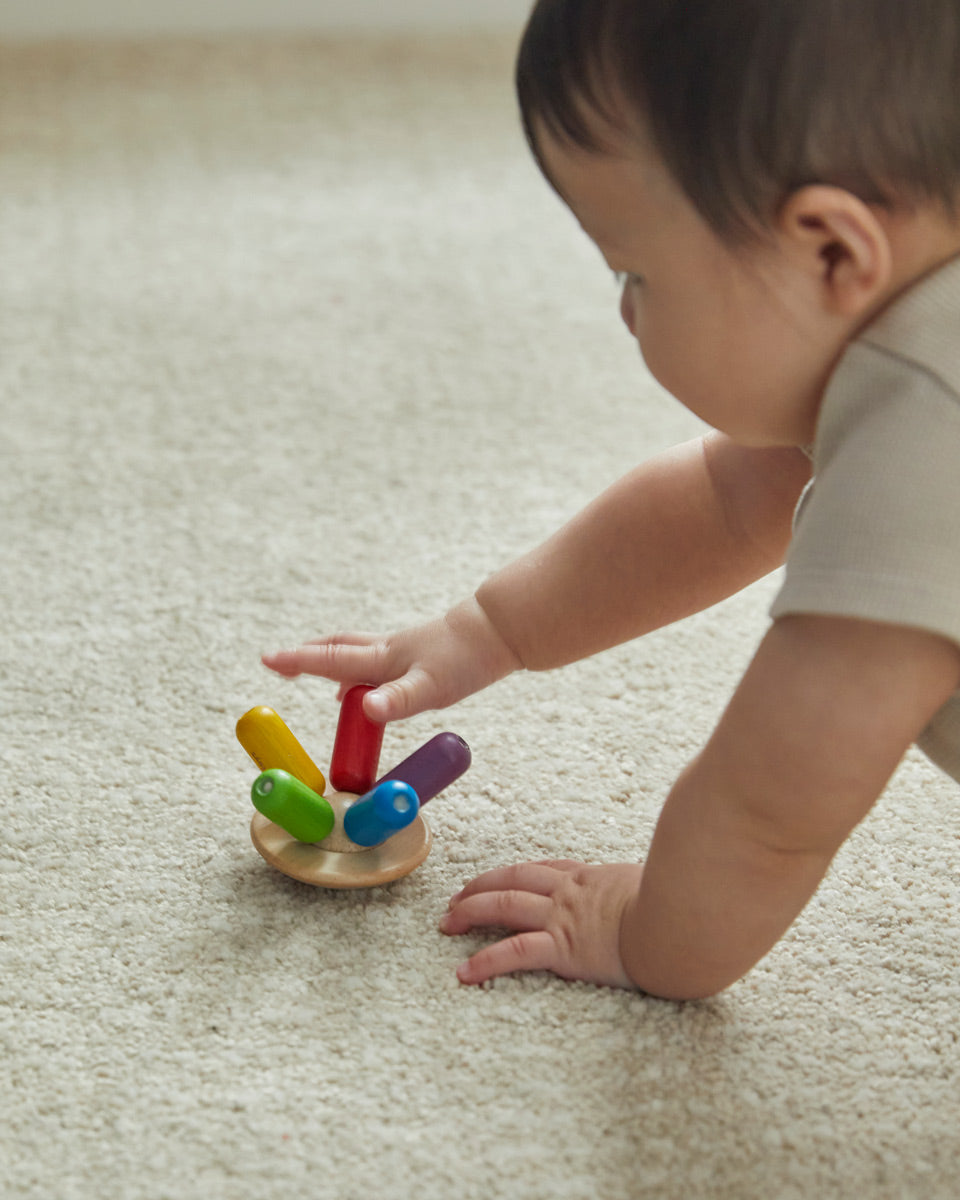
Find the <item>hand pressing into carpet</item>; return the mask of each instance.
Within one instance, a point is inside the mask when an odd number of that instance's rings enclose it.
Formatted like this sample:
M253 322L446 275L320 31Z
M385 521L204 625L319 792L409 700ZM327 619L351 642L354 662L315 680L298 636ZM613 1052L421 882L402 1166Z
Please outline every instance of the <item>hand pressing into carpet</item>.
M387 636L358 633L343 633L311 641L298 648L264 655L262 661L268 668L288 677L311 673L341 683L340 697L349 687L359 683L377 685L364 699L364 711L370 719L380 724L407 718L426 710L447 707L501 679L522 666L473 597L436 620Z
M566 980L581 980L607 986L635 987L620 959L620 928L625 909L638 892L643 869L641 864L590 865L566 860L529 863L493 870L476 878L451 900L449 910L440 923L441 932L451 935L464 934L475 928L490 927L510 929L513 934L482 949L459 967L457 974L462 983L479 984L497 976L518 971L547 970Z

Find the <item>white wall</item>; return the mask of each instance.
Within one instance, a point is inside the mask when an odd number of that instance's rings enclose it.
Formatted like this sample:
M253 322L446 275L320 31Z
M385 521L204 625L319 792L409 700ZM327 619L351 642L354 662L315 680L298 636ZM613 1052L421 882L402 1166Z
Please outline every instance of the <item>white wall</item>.
M398 29L521 27L531 6L531 0L0 0L0 36L25 37L82 34L189 33L208 31Z

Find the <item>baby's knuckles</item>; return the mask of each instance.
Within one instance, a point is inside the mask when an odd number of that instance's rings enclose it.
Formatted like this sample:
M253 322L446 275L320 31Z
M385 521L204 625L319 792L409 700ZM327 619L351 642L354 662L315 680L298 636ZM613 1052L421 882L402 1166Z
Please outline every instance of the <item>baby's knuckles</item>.
M571 869L554 894L554 918L551 929L560 959L556 974L608 986L634 987L621 961L619 939L621 919L628 903L638 890L642 869L640 864L579 865Z

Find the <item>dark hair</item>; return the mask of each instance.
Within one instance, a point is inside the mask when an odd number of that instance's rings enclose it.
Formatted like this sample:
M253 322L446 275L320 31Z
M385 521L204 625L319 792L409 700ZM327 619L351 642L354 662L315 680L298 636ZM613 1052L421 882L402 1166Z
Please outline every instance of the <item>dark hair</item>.
M628 137L643 128L678 183L715 231L730 241L760 235L791 191L817 181L844 187L868 203L891 207L933 199L954 214L960 186L960 0L537 0L522 39L516 67L517 92L527 139L542 168L536 130L591 152L608 151L603 129Z

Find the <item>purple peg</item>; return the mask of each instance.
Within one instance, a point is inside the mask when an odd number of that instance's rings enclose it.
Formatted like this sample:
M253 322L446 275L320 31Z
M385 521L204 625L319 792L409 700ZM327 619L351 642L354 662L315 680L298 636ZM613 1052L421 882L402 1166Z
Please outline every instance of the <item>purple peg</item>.
M378 783L389 781L401 781L416 790L421 806L441 792L463 774L471 764L471 750L464 740L452 732L444 732L435 736L380 779Z

